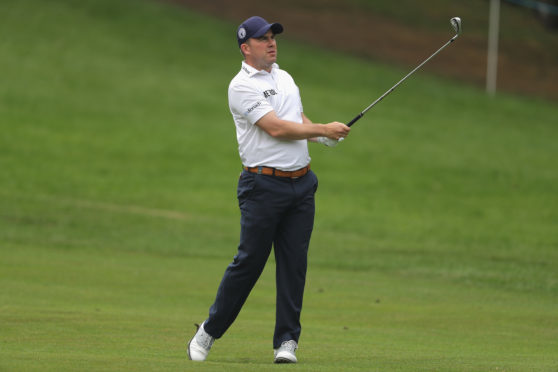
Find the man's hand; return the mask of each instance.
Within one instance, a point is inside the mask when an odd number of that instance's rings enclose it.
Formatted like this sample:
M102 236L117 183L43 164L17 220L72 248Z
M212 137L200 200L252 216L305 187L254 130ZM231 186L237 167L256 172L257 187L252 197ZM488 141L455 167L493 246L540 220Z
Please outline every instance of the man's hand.
M338 122L334 122L323 125L326 130L325 137L319 137L316 139L318 143L321 143L329 147L335 147L340 142L348 135L350 131L350 127L349 127L342 123Z
M339 140L340 138L344 138L348 135L350 131L350 127L349 127L342 123L338 122L332 122L330 123L324 125L324 126L326 130L325 137L335 140Z

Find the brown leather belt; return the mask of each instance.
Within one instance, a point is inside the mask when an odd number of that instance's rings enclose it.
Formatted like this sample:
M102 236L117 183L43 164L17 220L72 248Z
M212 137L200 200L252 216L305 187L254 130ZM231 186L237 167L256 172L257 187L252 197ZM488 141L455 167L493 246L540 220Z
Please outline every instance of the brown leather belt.
M289 178L293 179L302 177L308 173L310 169L310 164L305 167L294 171L282 171L278 169L269 167L262 166L256 167L244 167L244 170L248 171L248 172L267 175L281 177Z

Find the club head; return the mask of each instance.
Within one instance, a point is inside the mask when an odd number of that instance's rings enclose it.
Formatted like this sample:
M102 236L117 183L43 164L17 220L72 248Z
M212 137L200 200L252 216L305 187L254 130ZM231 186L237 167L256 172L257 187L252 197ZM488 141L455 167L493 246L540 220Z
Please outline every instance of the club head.
M460 17L454 17L450 19L450 23L458 36L460 34L462 30L461 21Z

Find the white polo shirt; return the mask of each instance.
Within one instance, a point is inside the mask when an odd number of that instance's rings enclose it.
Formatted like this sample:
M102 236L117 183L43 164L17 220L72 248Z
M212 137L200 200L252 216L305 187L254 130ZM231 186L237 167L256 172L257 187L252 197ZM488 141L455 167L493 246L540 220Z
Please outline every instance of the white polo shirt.
M287 72L280 69L278 65L274 63L270 73L264 70L259 71L242 61L241 71L231 80L228 91L229 107L235 123L240 157L244 166L252 167L263 166L271 167L286 171L292 171L304 167L310 163L310 158L307 145L307 140L284 140L273 138L255 124L262 117L273 110L279 118L302 124L302 114L303 110L299 90L291 76Z

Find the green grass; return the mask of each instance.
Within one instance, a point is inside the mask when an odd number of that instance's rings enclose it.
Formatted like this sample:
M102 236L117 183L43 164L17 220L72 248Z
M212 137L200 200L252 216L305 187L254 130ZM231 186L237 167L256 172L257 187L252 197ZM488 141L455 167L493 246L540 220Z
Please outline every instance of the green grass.
M277 370L271 363L275 297L272 259L234 326L216 345L205 365L186 361L185 344L197 323L206 316L222 274L236 250L239 218L235 197L239 163L232 120L227 108L226 87L241 63L232 35L236 26L157 2L99 0L94 2L21 0L0 3L0 72L0 169L0 370ZM298 369L312 371L367 370L556 371L558 343L558 192L556 107L546 102L501 95L492 100L473 87L417 74L356 124L350 137L335 150L311 144L312 165L320 179L317 216L311 250ZM306 114L315 121L348 120L406 72L279 39L280 64L292 73L301 89Z

